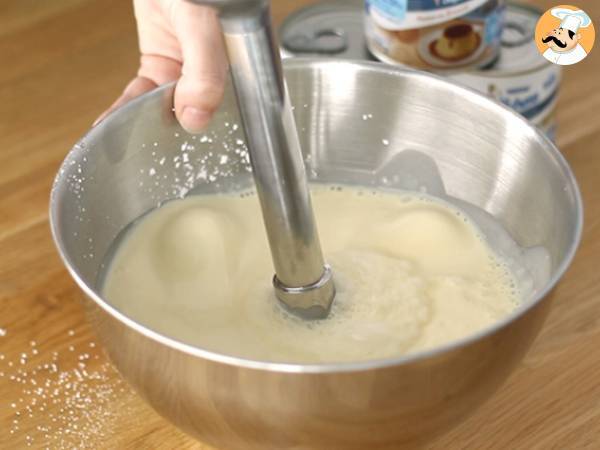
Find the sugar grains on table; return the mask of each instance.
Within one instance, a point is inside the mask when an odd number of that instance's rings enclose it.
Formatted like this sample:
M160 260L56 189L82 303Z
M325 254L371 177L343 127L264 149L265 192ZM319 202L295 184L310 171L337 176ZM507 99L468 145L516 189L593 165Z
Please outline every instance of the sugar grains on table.
M30 341L30 351L18 354L17 366L0 353L0 378L4 378L10 383L19 384L13 390L16 398L0 399L0 409L4 408L13 412L7 435L28 447L60 449L85 448L100 448L107 435L113 431L119 420L119 414L128 414L128 401L132 399L133 393L108 362L100 362L98 354L90 353L98 346L93 342L86 342L80 353L80 346L70 345L73 350L63 354L56 351L46 354L39 349L36 341ZM70 329L67 334L70 338L76 334Z

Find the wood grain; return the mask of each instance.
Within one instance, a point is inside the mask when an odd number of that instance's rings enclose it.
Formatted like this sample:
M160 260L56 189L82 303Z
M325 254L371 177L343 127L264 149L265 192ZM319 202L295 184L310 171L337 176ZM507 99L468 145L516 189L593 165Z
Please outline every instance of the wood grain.
M61 264L49 234L47 210L51 182L66 152L96 117L118 94L135 72L138 58L134 21L130 3L123 0L64 0L58 1L4 0L0 6L0 331L0 380L0 449L40 448L177 449L209 450L163 420L128 389L102 353L82 315L79 292ZM583 63L567 69L558 108L559 131L558 144L579 178L587 212L583 243L574 264L557 290L554 308L544 330L521 365L497 395L460 426L432 445L429 449L600 449L600 285L598 271L600 260L600 116L600 50L596 49ZM275 0L274 13L277 22L304 1ZM585 7L600 24L600 2L585 2ZM546 9L556 2L547 0L529 2Z

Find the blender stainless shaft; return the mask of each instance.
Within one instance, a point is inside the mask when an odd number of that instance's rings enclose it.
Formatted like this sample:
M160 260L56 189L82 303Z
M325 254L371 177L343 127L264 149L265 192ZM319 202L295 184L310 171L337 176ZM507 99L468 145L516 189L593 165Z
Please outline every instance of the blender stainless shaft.
M256 188L260 201L276 274L273 281L277 297L288 309L304 318L316 319L327 317L335 292L331 269L324 262L311 203L299 141L288 95L283 77L280 55L273 38L268 0L189 0L194 3L215 7L219 12L227 49L235 89L247 140Z

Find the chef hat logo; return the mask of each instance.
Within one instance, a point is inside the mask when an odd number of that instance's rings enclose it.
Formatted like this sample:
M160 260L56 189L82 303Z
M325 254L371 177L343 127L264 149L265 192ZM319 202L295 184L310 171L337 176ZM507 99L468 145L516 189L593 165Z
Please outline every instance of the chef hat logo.
M580 28L587 28L592 22L590 17L582 10L574 10L563 8L551 8L551 14L555 17L561 20L560 28L572 31L572 32L577 33Z
M585 59L593 47L595 36L594 25L589 15L583 10L576 6L568 5L558 5L545 12L539 19L535 33L535 42L538 49L544 58L554 64L567 66L575 64Z

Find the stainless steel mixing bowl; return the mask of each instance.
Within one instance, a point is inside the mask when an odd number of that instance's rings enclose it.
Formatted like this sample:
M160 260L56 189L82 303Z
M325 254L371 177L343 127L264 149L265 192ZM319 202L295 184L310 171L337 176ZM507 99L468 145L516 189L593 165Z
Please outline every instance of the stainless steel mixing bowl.
M166 200L196 193L229 191L252 186L235 100L229 91L211 128L205 134L190 136L181 129L172 113L173 86L165 86L126 105L89 132L65 159L52 191L50 210L52 230L60 254L73 277L85 293L89 316L117 369L156 410L190 434L221 449L359 449L412 447L448 429L475 409L497 389L523 355L540 329L550 303L552 289L573 258L582 230L582 207L578 188L569 167L552 143L513 112L475 93L432 76L371 63L289 60L285 70L310 177L318 181L424 191L457 202L475 218L492 241L505 232L485 225L492 215L524 250L507 249L505 257L516 259L532 274L528 298L516 312L492 328L434 350L381 361L314 365L286 364L244 360L196 348L157 333L117 311L99 292L98 283L110 245L129 223Z

